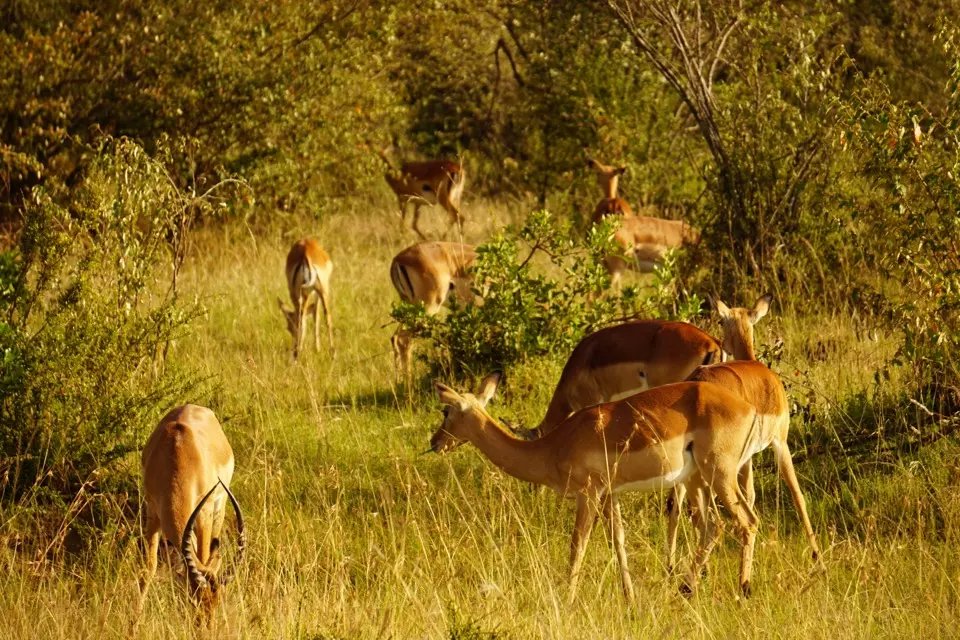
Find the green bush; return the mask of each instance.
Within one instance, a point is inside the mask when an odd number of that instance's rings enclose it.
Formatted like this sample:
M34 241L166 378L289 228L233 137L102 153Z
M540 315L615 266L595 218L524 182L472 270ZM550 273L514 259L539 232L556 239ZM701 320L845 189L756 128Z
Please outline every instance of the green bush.
M116 463L140 447L147 428L173 401L184 396L195 381L165 366L165 353L170 341L182 336L200 309L177 299L175 280L188 219L202 214L210 200L189 199L172 185L164 166L130 141L107 143L99 152L71 210L60 206L41 189L36 189L24 208L23 226L16 249L0 254L0 471L4 478L2 500L53 507L70 504L82 487L124 486L132 467Z
M403 327L431 341L436 346L434 368L452 376L479 375L494 369L504 369L533 357L556 353L565 357L584 336L616 321L639 317L664 317L688 319L700 312L701 299L680 289L675 277L677 257L671 254L654 274L649 296L643 297L639 288L630 285L617 294L607 291L610 283L602 258L615 250L612 241L615 219L592 228L585 245L574 236L569 223L559 221L544 210L530 215L522 228L505 230L478 247L478 256L471 271L474 282L474 293L483 299L479 304L453 304L446 315L427 316L422 304L395 303L393 316Z

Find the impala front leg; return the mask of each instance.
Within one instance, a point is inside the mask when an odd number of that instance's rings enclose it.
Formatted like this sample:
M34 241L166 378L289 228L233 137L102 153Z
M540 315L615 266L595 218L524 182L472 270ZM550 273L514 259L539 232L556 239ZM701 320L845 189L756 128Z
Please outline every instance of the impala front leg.
M668 498L667 508L668 516L667 555L666 561L667 571L668 575L672 575L675 569L676 552L678 535L679 519L682 512L686 494L686 486L682 484L677 484L672 490L671 494Z
M610 523L612 537L617 556L620 569L623 593L629 603L634 602L634 590L628 568L627 555L625 547L625 536L621 510L617 496L610 492L604 499L604 512Z

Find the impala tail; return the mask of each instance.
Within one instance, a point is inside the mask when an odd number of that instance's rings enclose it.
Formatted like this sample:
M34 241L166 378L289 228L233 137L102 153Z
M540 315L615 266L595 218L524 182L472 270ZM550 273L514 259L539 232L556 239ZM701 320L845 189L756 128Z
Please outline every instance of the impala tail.
M412 303L416 299L413 284L407 272L407 268L395 260L391 265L390 274L392 283L401 297L405 302Z
M314 268L304 259L296 268L291 278L291 285L303 289L310 289L314 288L317 282L318 276Z

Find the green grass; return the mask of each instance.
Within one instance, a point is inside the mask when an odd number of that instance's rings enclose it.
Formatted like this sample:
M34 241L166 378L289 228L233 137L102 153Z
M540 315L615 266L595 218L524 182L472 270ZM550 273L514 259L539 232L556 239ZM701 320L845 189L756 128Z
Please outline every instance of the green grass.
M960 472L955 444L946 441L890 459L807 453L816 442L837 442L864 419L850 399L877 393L872 377L896 346L892 336L860 337L853 321L827 310L812 310L809 316L773 317L757 327L762 344L782 337L785 347L779 367L809 420L794 420L798 470L824 554L825 571L814 571L793 508L767 454L761 454L758 476L761 529L754 572L754 597L743 602L735 589L739 550L729 538L716 550L699 593L689 601L677 595L677 579L665 576L662 554L666 525L660 496L626 496L627 547L639 597L632 608L622 601L614 552L599 527L590 543L577 604L566 605L566 560L574 508L550 492L505 477L467 446L445 457L422 453L440 417L436 400L423 389L409 403L396 385L389 345L389 308L395 297L387 275L390 258L413 239L399 229L393 210L353 207L321 223L286 218L253 230L238 222L199 231L183 277L182 290L199 298L209 312L172 350L173 362L211 378L207 393L191 400L211 406L222 419L238 463L233 486L245 510L249 535L248 559L228 591L211 635L224 638L504 638L951 637L960 614ZM182 585L162 566L135 631L132 627L141 559L136 520L115 522L98 548L50 562L9 548L0 554L0 617L10 638L184 638L196 636ZM332 256L336 356L309 347L299 363L290 361L290 339L274 298L286 296L282 270L286 248L302 235L317 235ZM512 372L492 413L531 424L541 415L563 362L559 359L527 364ZM466 239L478 241L519 213L516 207L473 204ZM425 210L425 216L440 231L440 212ZM690 526L684 526L684 551L689 549Z

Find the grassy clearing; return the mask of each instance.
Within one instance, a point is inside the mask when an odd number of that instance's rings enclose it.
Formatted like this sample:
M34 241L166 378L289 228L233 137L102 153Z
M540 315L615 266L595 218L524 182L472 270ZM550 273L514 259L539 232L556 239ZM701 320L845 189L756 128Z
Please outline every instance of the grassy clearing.
M861 332L850 319L826 309L765 320L758 328L761 344L785 344L779 365L805 418L794 420L793 444L815 527L825 551L826 572L813 572L797 519L768 454L761 456L758 485L762 526L755 567L754 598L742 602L735 591L738 550L731 539L717 549L700 593L690 601L677 596L677 579L665 577L662 556L665 526L660 496L635 496L624 499L628 548L638 591L638 605L628 610L620 596L615 557L598 527L589 549L577 604L565 605L567 550L574 509L551 493L522 484L495 471L475 450L463 449L448 456L420 455L440 420L435 399L425 391L408 404L394 384L388 310L395 296L386 273L391 256L413 240L398 229L394 211L382 207L349 209L321 223L285 219L255 230L237 222L199 232L182 281L183 290L199 297L209 311L193 333L174 346L173 360L212 379L205 397L189 399L210 405L222 419L238 458L234 486L249 522L249 556L217 617L215 635L224 638L334 638L807 637L952 637L960 614L960 471L955 444L943 441L922 451L869 459L815 453L817 443L842 440L844 428L868 418L856 412L856 398L885 390L874 385L874 373L892 353L892 337ZM194 637L182 587L161 567L138 628L130 628L141 560L135 522L119 522L101 548L58 562L32 563L10 550L0 555L0 617L12 638ZM309 348L299 364L290 362L290 341L274 298L286 296L281 267L289 244L307 233L321 238L335 261L333 283L336 356ZM492 413L532 424L541 414L563 363L559 361L529 363L513 372ZM476 240L512 219L520 208L478 204L469 208L468 240ZM882 429L887 416L868 416ZM441 223L436 211L424 215Z

